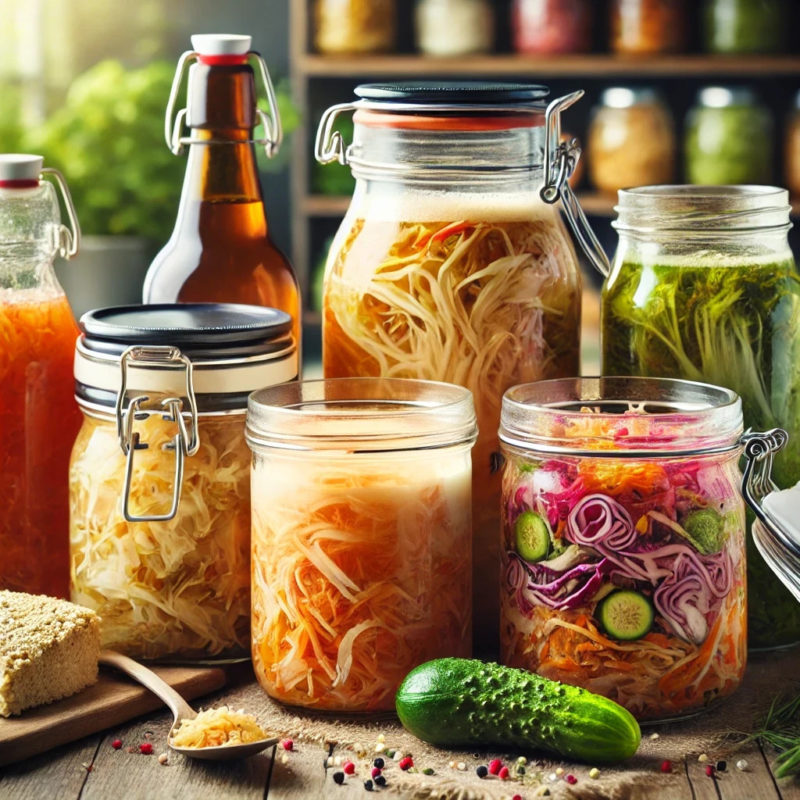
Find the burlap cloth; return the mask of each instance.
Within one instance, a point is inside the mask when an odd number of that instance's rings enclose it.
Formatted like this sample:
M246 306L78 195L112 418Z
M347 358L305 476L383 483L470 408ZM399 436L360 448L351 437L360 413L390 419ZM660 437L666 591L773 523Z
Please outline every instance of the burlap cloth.
M288 764L301 750L353 759L357 766L360 780L369 776L369 762L376 756L375 747L381 733L387 747L412 755L417 772L404 772L383 753L389 764L384 772L389 783L381 792L418 800L473 800L510 798L517 793L529 800L546 784L552 798L631 800L692 797L687 776L687 764L692 764L696 773L703 774L696 757L707 752L712 763L723 758L728 761L725 779L736 780L735 760L743 755L743 748L731 734L737 731L749 731L762 718L775 694L800 690L800 648L751 655L744 683L734 695L693 718L666 724L645 726L638 754L618 767L571 763L534 752L474 750L448 751L429 746L404 731L395 718L345 718L286 708L269 699L252 680L225 692L225 701L252 711L266 727L296 742L296 753L289 754ZM479 779L474 768L498 756L513 768L519 755L530 759L522 780ZM674 763L673 774L666 774L660 770L665 759ZM552 775L559 766L566 771L560 779L552 782ZM592 766L600 767L600 775L593 779L588 774ZM563 777L573 773L578 782L570 786ZM465 770L454 768L450 762L463 762ZM433 768L434 775L422 774L424 768ZM281 769L280 750L275 769ZM763 772L763 758L758 757Z

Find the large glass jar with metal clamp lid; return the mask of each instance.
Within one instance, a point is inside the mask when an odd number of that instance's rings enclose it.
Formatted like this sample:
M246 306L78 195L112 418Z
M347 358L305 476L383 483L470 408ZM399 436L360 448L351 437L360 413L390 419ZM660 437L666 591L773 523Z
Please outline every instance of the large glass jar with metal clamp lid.
M474 639L477 651L491 652L497 648L497 530L500 486L495 457L502 390L516 383L571 374L578 370L581 281L575 252L554 205L560 196L583 241L594 241L566 180L579 154L575 141L560 145L560 112L581 97L581 91L547 103L548 87L527 84L422 82L357 86L357 102L333 106L323 115L317 137L316 156L319 161L349 163L356 181L354 196L329 253L324 283L323 358L325 377L374 376L419 378L457 383L473 390L480 434L473 452L473 579ZM354 110L354 141L346 145L334 128L337 114Z
M41 156L21 154L0 154L0 487L0 588L66 597L69 589L67 473L70 449L81 420L72 392L72 356L78 331L70 306L52 268L57 252L68 259L77 253L80 233L70 196L62 177L56 170L43 168ZM70 218L71 231L61 223L58 198L48 175L56 179Z
M790 209L787 190L766 186L654 186L620 192L616 226L620 239L613 266L603 291L602 314L603 372L610 375L657 376L706 381L735 390L742 399L745 426L757 429L784 428L795 443L776 455L772 472L776 484L783 489L800 480L800 316L800 283L787 237ZM773 577L748 536L749 644L760 648L800 641L800 608Z
M246 656L249 646L250 592L250 456L244 433L247 398L252 390L296 379L298 371L296 348L290 334L291 320L285 313L262 307L213 304L122 306L85 313L75 356L75 392L85 420L74 445L69 472L71 599L100 613L103 645L142 659L207 660Z

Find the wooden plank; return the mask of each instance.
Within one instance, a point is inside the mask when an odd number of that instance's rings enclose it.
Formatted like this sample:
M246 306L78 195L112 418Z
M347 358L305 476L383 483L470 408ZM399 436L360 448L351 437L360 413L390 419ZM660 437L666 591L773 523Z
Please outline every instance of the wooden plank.
M299 72L319 78L368 77L374 78L428 75L451 76L517 76L534 74L538 77L558 77L655 76L667 78L738 75L772 77L780 75L800 75L800 58L793 55L782 56L724 57L692 54L641 58L620 57L609 54L574 55L534 57L511 54L496 54L463 58L439 58L409 54L342 56L302 54L296 66Z
M717 773L715 779L722 800L780 800L780 795L775 785L769 767L759 746L755 743L751 743L744 748L736 750L734 755L727 761L726 771ZM736 770L735 762L741 759L747 760L748 766L747 771Z
M186 758L168 749L166 740L172 721L170 715L162 714L120 726L103 738L81 795L81 800L106 800L110 798L124 798L128 800L149 800L167 798L213 798L217 800L260 800L265 797L274 753L274 748L246 759L220 762L203 761ZM145 742L153 744L153 753L145 756L139 752L138 745ZM123 747L116 751L111 744L114 738L123 740ZM166 765L160 763L158 757L165 752L169 759Z
M0 770L0 797L4 800L42 800L42 798L56 798L60 800L71 800L79 796L88 776L87 765L91 765L99 746L101 736L96 735L65 745L49 753L36 756L23 762L7 766Z
M286 753L278 749L269 782L267 797L272 800L319 800L328 796L335 789L337 798L346 796L337 791L343 788L335 785L331 777L334 770L326 767L325 763L331 749L316 745L295 743L294 751ZM362 795L363 787L359 784Z
M0 719L0 765L12 763L99 731L162 707L163 702L146 689L120 673L101 668L100 677L97 683L73 696L55 703L31 709L19 717ZM156 667L155 671L189 700L223 687L227 679L224 669L211 667Z

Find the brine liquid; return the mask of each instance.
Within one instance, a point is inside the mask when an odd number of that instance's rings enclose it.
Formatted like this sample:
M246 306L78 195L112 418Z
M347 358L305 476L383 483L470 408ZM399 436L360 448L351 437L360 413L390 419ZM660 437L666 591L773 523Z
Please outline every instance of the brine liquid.
M3 497L0 513L0 589L67 597L69 592L68 535L68 466L71 448L80 425L81 416L74 398L73 358L78 329L65 296L38 289L24 290L0 290L0 481Z
M469 388L473 392L480 434L473 451L473 626L476 651L496 653L498 637L498 513L501 484L496 469L497 437L502 393L513 384L578 374L579 354L580 279L572 246L548 208L541 217L518 217L519 209L504 222L355 220L329 262L324 291L323 360L325 377L370 376L404 377L452 382Z

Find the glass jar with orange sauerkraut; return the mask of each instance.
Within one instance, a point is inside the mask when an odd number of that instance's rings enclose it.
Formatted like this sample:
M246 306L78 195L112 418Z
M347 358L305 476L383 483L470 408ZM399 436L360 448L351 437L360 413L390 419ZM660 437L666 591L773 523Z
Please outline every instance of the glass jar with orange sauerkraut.
M303 382L258 391L249 400L247 434L253 453L252 484L252 654L255 675L269 695L287 704L324 710L368 712L393 710L395 691L410 669L432 658L471 654L471 556L470 451L476 435L474 409L470 393L461 387L428 381L358 378Z
M230 304L167 304L99 309L83 315L75 360L75 392L85 419L73 449L69 473L71 598L100 614L102 645L140 659L196 662L246 658L250 637L250 453L244 431L247 396L254 389L296 378L298 357L290 333L290 316L274 309Z
M325 377L376 376L448 381L472 390L480 433L473 455L474 581L473 608L476 651L496 653L498 608L497 537L500 480L495 468L501 392L517 383L574 374L578 371L581 280L575 252L555 207L542 199L549 162L557 157L559 104L571 103L577 96L545 104L548 88L529 84L423 83L415 84L367 85L356 88L353 143L345 147L331 125L341 106L329 110L320 123L316 158L349 163L356 180L355 194L331 248L325 273L323 307L323 364Z
M71 445L80 424L80 414L73 398L72 359L78 330L68 302L52 268L57 252L68 258L76 253L80 235L68 191L59 173L42 168L42 157L26 155L0 155L0 484L3 496L0 513L0 589L67 597L69 589L67 472ZM58 200L52 184L40 178L48 172L55 174L70 215L71 231L61 225Z
M506 461L503 473L501 661L605 695L629 709L640 720L664 719L692 713L733 692L742 680L746 661L745 517L738 464L742 429L741 401L734 392L714 386L677 380L634 378L587 378L542 382L513 388L504 395L500 436Z

